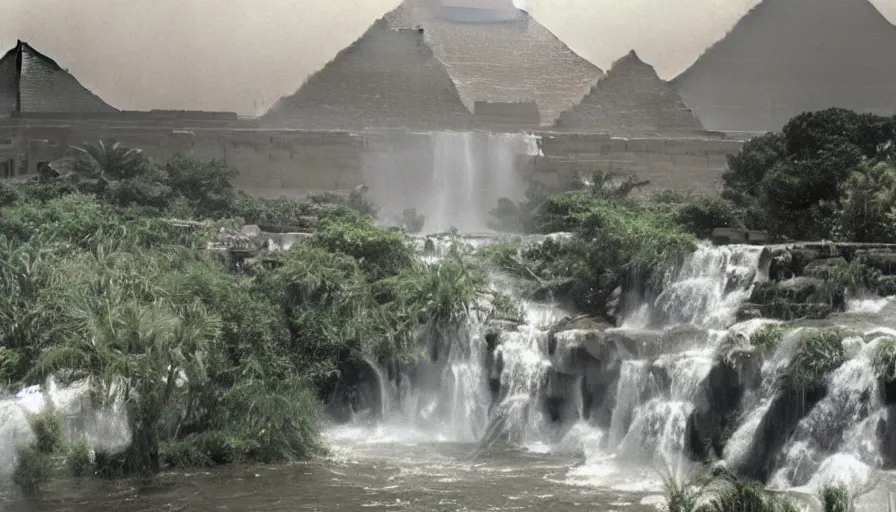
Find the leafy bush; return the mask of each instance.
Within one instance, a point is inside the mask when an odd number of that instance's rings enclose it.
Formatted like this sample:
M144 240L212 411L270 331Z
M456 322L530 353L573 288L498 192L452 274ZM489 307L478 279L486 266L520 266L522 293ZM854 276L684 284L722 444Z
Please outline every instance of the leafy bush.
M29 422L34 433L35 437L34 446L36 450L42 453L50 455L56 454L62 451L66 443L62 426L58 416L49 411L45 411L29 417Z
M847 486L826 486L821 490L820 495L823 512L855 512L855 507Z
M579 191L553 196L542 206L540 219L544 229L550 231L573 231L578 239L571 243L558 243L549 240L527 251L524 255L526 259L538 262L539 268L536 272L543 281L571 278L578 288L574 296L579 300L578 307L587 313L601 314L613 290L620 286L635 290L659 291L667 272L695 247L695 240L668 219L637 205L584 191Z
M729 157L729 171L723 175L724 188L722 196L744 210L747 227L769 230L775 234L799 239L866 238L885 239L891 222L888 217L889 207L885 200L892 190L891 167L872 162L893 160L893 144L896 140L896 119L833 108L821 111L804 113L792 119L781 131L754 138L746 144L738 154Z
M414 261L413 249L400 232L391 232L376 227L371 219L354 213L347 212L325 216L312 237L312 245L322 248L330 252L348 255L357 261L365 273L376 279L394 275L404 268L410 267Z
M883 339L879 340L873 356L873 366L878 377L887 383L892 383L896 382L896 338L888 337Z
M18 486L25 495L32 495L38 492L41 485L48 481L51 476L53 468L53 463L51 455L41 451L32 445L26 447L22 447L17 450L17 464L13 473L13 483Z
M834 234L836 238L855 242L891 242L896 240L896 201L896 166L891 162L865 163L857 166L847 177L841 185L841 205L834 223Z
M706 196L691 196L675 192L670 190L653 194L650 199L649 208L661 215L668 216L672 222L679 226L685 231L699 238L708 239L716 227L744 228L744 222L742 212L731 202L721 198Z
M784 386L788 389L796 391L809 391L818 389L823 387L825 377L844 362L846 358L842 343L846 333L838 329L808 329L801 334L798 348L783 375Z
M79 442L70 446L66 459L66 465L71 476L78 478L89 475L92 466L91 457L91 450L89 446L86 442Z
M780 342L789 329L785 326L781 324L769 324L761 327L750 336L750 344L766 353L771 353L776 350Z

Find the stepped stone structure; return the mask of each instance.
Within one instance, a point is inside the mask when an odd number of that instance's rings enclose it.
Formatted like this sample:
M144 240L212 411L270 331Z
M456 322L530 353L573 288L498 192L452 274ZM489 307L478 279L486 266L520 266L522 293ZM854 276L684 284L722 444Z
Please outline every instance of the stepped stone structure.
M280 99L260 121L265 125L284 126L296 129L330 130L403 129L414 130L465 129L470 126L472 115L462 103L454 84L443 65L424 41L422 31L409 28L394 31L384 18L375 22L360 39L342 51L320 71L310 77L294 95Z
M29 113L113 113L118 111L84 87L70 74L59 66L55 61L39 52L26 43L19 40L15 47L6 53L0 60L0 118Z
M896 28L868 0L765 0L740 21L726 37L706 51L689 69L671 82L708 130L754 132L779 130L789 119L805 111L838 107L884 115L896 114Z
M660 79L653 67L645 63L633 51L615 62L604 78L598 82L578 105L560 115L554 128L558 131L566 131L580 133L596 132L617 135L692 135L704 132L703 126L679 95L668 83Z
M510 0L493 0L489 2L472 2L468 0L442 0L440 9L432 10L432 0L407 0L387 17L394 28L422 27L437 58L445 64L458 89L464 103L471 112L477 102L536 103L540 112L541 126L553 125L561 112L579 103L586 93L604 74L599 68L575 53L552 33L528 14L515 8Z
M375 23L363 36L307 81L296 94L282 99L261 119L264 124L303 129L344 129L353 130L402 128L412 130L477 128L515 131L536 129L553 124L560 112L576 104L603 75L601 70L573 52L555 36L526 13L515 8L510 0L493 0L490 9L469 0L406 0L403 4Z

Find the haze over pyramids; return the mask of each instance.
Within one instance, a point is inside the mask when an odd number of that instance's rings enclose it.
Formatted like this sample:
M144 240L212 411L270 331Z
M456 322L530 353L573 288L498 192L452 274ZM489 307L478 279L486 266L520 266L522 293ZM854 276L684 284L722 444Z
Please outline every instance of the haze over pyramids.
M632 53L619 59L607 73L578 55L531 16L514 8L511 0L493 0L490 9L474 8L475 0L408 0L378 21L293 94L280 100L260 122L291 128L331 130L392 129L415 130L489 128L505 130L548 130L651 135L700 131L700 124L712 131L754 132L779 129L787 119L801 112L837 106L891 116L896 110L896 59L890 58L896 46L896 28L867 0L765 0L670 84L660 79L652 67ZM19 108L26 111L116 112L46 56L35 60L36 50L24 45L9 53L0 65L0 116Z
M656 133L697 131L701 123L709 130L744 132L775 130L799 112L836 106L886 115L896 113L896 60L888 57L896 47L896 29L866 0L766 0L740 21L724 39L709 49L693 66L669 84L659 79L652 67L632 54L615 63L639 72L606 74L579 56L527 14L520 12L501 23L459 23L438 15L438 0L406 0L403 5L383 17L393 30L423 28L425 42L447 71L467 110L473 113L475 102L536 102L543 125L559 129L617 133Z

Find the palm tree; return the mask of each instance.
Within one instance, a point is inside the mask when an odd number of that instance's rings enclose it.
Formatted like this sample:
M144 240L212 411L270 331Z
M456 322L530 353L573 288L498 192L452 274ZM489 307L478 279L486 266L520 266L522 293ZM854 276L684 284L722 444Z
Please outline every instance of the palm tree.
M100 141L95 144L87 144L83 147L73 147L76 154L72 169L80 184L83 191L96 194L119 206L135 205L152 206L160 206L168 191L164 184L163 173L141 150L126 147L117 142Z
M221 330L220 319L208 311L199 301L179 305L163 298L148 301L146 284L132 271L124 253L98 254L86 281L72 291L67 299L74 328L66 342L45 350L39 358L37 368L42 375L62 371L69 380L88 378L95 395L107 406L118 403L126 407L133 440L126 454L126 470L130 473L152 473L159 469L158 451L160 422L173 404L179 381L190 384L187 390L196 390L207 379L206 358L215 345Z

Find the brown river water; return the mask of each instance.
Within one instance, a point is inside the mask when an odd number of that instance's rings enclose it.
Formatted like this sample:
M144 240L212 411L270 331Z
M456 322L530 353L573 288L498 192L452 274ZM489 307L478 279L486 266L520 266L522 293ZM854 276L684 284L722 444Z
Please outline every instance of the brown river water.
M335 447L327 459L286 467L230 467L195 473L170 473L150 481L135 480L112 482L93 479L56 481L46 486L40 497L10 503L3 509L11 512L116 511L360 511L587 511L655 511L658 497L644 492L623 491L564 483L571 467L579 463L575 458L533 453L505 446L478 453L475 445L436 443L414 445L386 443Z

